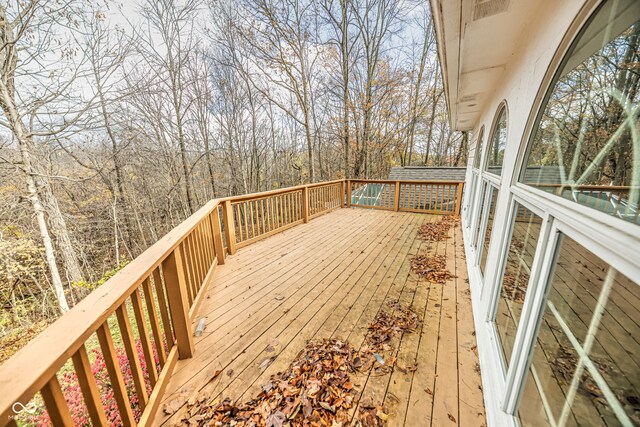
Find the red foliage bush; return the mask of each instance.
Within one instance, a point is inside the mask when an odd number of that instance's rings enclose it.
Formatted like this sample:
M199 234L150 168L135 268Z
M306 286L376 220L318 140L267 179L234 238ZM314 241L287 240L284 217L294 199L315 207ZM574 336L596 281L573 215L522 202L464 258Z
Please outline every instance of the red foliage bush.
M123 425L110 379L108 375L103 354L95 348L91 353L96 357L91 366L91 370L101 396L102 402L109 424L115 426ZM91 426L91 422L78 381L75 371L69 370L58 377L60 383L66 399L69 410L76 426ZM117 348L116 353L126 387L134 418L138 421L142 413L137 395L135 391L133 377L129 360L123 348ZM150 394L152 389L149 379L148 368L140 341L136 345L138 356L146 385L147 393ZM52 425L46 410L41 413L32 417L27 423L41 426L48 426ZM157 370L159 369L159 362L156 349L154 345L154 357Z

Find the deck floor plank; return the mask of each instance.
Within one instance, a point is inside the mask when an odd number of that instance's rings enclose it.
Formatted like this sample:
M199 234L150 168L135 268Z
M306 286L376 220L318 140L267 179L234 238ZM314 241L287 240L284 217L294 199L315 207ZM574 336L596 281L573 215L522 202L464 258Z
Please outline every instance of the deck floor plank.
M195 340L195 353L192 359L178 361L163 400L167 402L186 392L205 394L213 399L231 398L244 400L253 397L272 374L284 370L310 340L333 337L346 340L357 349L364 343L368 326L381 310L387 310L389 301L398 300L404 305L412 305L423 319L421 330L397 337L392 343L400 367L418 364L416 372L395 369L383 375L362 375L354 379L361 396L385 405L389 413L389 425L429 425L432 415L453 412L459 425L484 425L484 412L479 377L474 370L478 360L472 348L474 341L470 299L456 295L459 290L468 288L453 281L445 286L421 282L410 271L411 257L429 250L428 244L417 237L417 229L423 223L437 220L438 216L359 209L339 209L314 219L308 224L297 226L241 249L218 268L212 279L195 319L207 317L206 333ZM450 270L466 279L464 261L455 259L456 247L462 242L459 230L448 241L429 249L448 256ZM184 407L171 417L158 412L154 425L172 425L182 414ZM458 380L465 377L465 387L459 383L465 401L458 403ZM450 361L439 360L438 351ZM223 372L210 381L217 370Z

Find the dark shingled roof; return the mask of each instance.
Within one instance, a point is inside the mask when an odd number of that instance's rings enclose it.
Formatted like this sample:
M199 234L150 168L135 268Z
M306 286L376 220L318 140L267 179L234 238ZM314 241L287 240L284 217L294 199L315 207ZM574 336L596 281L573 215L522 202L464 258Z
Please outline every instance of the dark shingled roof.
M466 167L436 167L414 166L408 166L406 167L392 167L389 176L389 180L434 180L457 181L464 181L466 172Z

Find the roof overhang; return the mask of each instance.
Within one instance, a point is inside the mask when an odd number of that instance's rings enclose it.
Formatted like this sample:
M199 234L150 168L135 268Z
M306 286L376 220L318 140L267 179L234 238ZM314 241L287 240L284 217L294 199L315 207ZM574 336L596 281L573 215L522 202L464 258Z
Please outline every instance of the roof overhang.
M519 46L527 28L535 19L541 9L549 7L553 0L430 0L447 102L450 124L456 130L471 130L477 122L485 104L503 78L509 62L517 55Z

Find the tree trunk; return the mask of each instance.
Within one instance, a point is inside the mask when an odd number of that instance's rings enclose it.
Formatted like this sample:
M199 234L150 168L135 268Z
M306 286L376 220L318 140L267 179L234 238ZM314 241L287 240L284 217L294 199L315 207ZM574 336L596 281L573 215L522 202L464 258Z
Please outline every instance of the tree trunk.
M349 157L350 159L349 118L349 63L348 40L348 35L347 0L341 0L341 59L342 71L343 91L342 96L343 106L342 129L342 136L344 148L344 174L347 179L351 177Z
M29 133L19 114L16 106L14 81L17 62L17 55L14 49L14 30L6 16L4 7L0 5L0 44L4 45L1 53L3 57L1 63L3 64L2 75L0 79L0 107L10 125L11 130L16 139L26 180L27 195L34 211L45 252L46 261L50 272L53 289L61 312L66 313L69 309L59 271L57 266L55 253L45 216L45 212L37 186L36 179L37 175L32 163L31 151L33 142Z
M66 221L60 209L58 202L48 181L45 177L39 177L35 182L40 184L41 201L45 209L52 234L55 238L58 249L59 249L65 272L70 283L78 283L84 281L84 276L76 250L73 245L67 226Z

